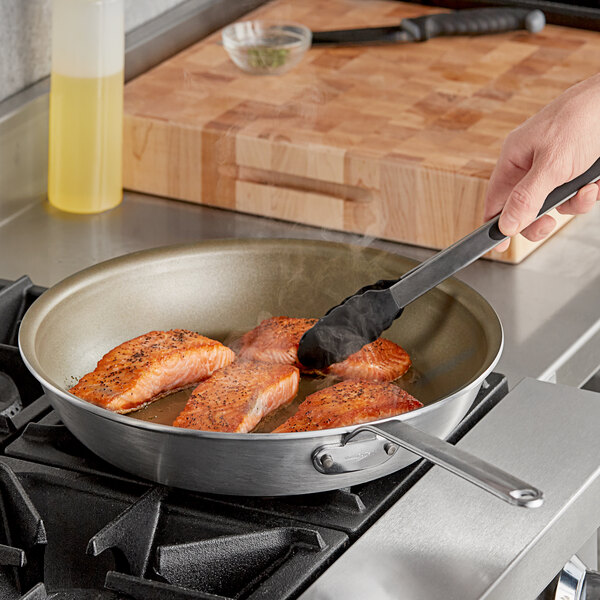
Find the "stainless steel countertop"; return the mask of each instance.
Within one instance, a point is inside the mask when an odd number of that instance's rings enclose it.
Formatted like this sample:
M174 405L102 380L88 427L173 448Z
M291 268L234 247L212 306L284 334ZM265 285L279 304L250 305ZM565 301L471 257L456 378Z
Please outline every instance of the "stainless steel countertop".
M420 260L432 255L430 250L277 221L134 193L126 193L122 205L106 213L93 216L70 215L56 211L46 201L48 107L47 80L0 104L0 278L13 279L27 273L37 285L50 286L72 273L103 260L138 250L171 244L220 238L273 237L319 239L371 245ZM600 206L590 214L577 218L518 266L479 260L457 276L479 291L499 313L507 337L505 349L497 370L507 375L511 386L526 376L557 381L576 386L582 385L600 364ZM126 65L127 77L135 76L181 48L265 0L250 0L242 6L217 0L189 0L159 18L127 35Z
M497 370L506 374L512 386L526 376L548 379L558 365L567 374L558 380L578 386L600 365L600 353L595 350L600 340L600 270L600 206L590 214L576 219L520 265L508 265L481 260L461 272L459 277L483 295L499 314L506 334L506 346ZM103 260L134 251L171 244L220 238L271 237L319 239L372 245L396 253L422 260L431 254L430 250L298 225L134 193L126 193L123 204L109 212L94 216L69 215L55 210L43 199L23 200L21 208L13 203L13 214L0 223L0 278L12 279L27 273L37 285L49 286L79 270ZM567 359L584 342L591 346L582 358Z

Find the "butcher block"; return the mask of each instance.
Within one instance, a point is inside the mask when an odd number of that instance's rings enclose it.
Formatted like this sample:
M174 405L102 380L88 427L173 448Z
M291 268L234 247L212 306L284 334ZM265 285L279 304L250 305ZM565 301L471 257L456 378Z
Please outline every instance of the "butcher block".
M481 224L487 183L507 134L571 85L597 72L600 66L600 33L548 25L541 33L516 32L475 37L438 38L421 43L363 47L312 47L298 66L282 76L254 76L240 71L229 59L217 33L192 46L126 85L124 131L124 185L129 189L222 208L434 248L444 248ZM409 3L372 0L275 0L245 17L304 23L313 30L397 24L401 19L442 10ZM519 236L506 254L491 253L490 258L517 263L538 246Z

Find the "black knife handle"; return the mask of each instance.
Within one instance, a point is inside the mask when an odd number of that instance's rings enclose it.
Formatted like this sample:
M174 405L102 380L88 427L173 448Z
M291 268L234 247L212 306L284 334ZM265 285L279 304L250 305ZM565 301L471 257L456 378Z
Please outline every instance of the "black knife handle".
M397 41L397 36L402 35L404 31L401 25L341 30L327 31L316 31L312 32L312 45L336 45L340 44L344 45L384 43L389 43Z
M425 41L431 38L444 36L481 35L526 29L534 34L540 31L545 27L545 15L539 10L532 10L506 7L500 8L467 9L448 13L426 15L402 21L402 27L412 35L416 41Z

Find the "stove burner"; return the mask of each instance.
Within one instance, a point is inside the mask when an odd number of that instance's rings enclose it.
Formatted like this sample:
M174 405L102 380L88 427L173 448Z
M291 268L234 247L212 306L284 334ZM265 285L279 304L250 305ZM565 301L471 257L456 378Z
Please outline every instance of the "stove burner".
M4 373L0 372L0 416L3 416L11 418L15 416L23 407L18 389L11 377Z

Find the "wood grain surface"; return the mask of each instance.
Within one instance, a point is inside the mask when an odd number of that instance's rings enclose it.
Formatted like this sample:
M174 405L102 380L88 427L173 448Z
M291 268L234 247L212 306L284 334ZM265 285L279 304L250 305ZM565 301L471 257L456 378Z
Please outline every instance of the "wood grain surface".
M281 219L436 248L445 247L481 224L486 185L507 134L571 85L597 72L600 66L600 33L549 26L539 34L519 32L468 38L438 38L423 43L365 47L311 48L297 67L283 76L251 76L233 66L220 42L220 31L192 46L125 86L124 151L124 180L128 189ZM396 24L403 18L441 10L413 4L378 0L275 0L246 17L300 22L315 30ZM538 245L519 237L506 255L491 253L492 258L518 263Z

